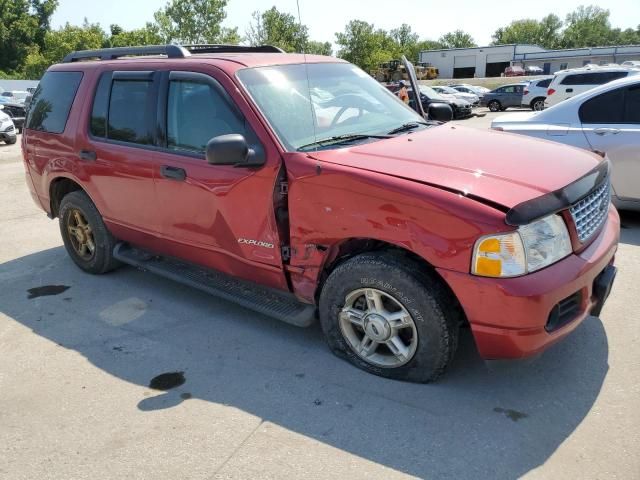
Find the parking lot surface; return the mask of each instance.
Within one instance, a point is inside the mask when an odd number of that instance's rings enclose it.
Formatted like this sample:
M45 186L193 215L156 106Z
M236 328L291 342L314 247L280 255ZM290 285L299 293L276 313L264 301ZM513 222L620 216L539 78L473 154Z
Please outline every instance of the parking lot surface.
M640 477L640 289L640 215L625 214L617 262L620 273L601 318L588 318L573 334L541 356L517 362L482 362L467 331L450 372L436 384L420 385L390 381L367 374L334 357L325 345L318 325L301 330L164 279L126 267L104 276L85 275L66 256L56 222L50 220L33 204L26 186L18 145L0 148L0 479L178 478L182 479L313 478L462 478L491 479L532 478L631 479ZM486 129L492 115L455 123Z

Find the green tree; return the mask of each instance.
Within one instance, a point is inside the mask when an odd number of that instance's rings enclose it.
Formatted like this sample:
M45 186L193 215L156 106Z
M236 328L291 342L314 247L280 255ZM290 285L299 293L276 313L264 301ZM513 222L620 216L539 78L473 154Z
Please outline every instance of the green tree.
M154 13L154 18L160 38L167 43L175 42L185 44L239 42L240 38L236 28L231 29L223 27L222 23L226 17L225 9L227 5L227 0L170 0L164 8Z
M119 25L110 25L111 34L109 41L110 46L117 47L143 45L157 45L163 43L163 39L159 32L158 26L150 22L148 22L144 27L128 31L123 30Z
M575 48L608 45L612 39L612 31L609 19L609 11L597 6L591 5L589 6L580 6L574 11L567 15L565 23L566 28L563 32L561 42L563 47L568 48Z
M246 37L250 45L273 45L283 49L285 52L304 52L308 42L308 29L306 25L301 25L293 15L278 11L275 6L264 12L254 12L252 15L253 18L246 31Z
M459 29L452 32L450 32L440 37L438 41L443 45L443 48L461 48L476 47L477 45L471 35Z
M410 61L418 61L419 51L422 49L419 40L419 35L413 32L411 28L408 24L402 24L399 28L393 29L388 33L395 43L395 57L399 57L404 54Z
M346 26L343 32L336 33L336 41L340 47L337 55L346 60L359 66L366 71L370 71L376 67L379 63L393 59L397 49L393 38L386 32L380 29L376 30L374 25L360 20L352 20Z
M308 41L306 45L305 52L311 54L323 55L327 56L331 56L333 52L332 50L332 46L331 42Z
M57 30L48 31L45 36L45 47L42 52L36 47L31 50L26 58L23 70L25 77L36 79L40 78L44 72L49 66L62 60L70 52L79 50L98 49L108 45L107 35L102 29L99 24L90 24L86 19L81 27L70 25L69 23Z
M546 48L555 48L559 45L560 37L559 32L563 24L556 15L550 14L540 21L533 19L523 19L514 21L506 27L502 28L498 28L492 36L494 45L518 43L516 44L526 44L539 45Z
M36 0L0 0L0 70L6 72L15 72L21 69L27 56L35 50L44 46L44 36L49 27L50 18L57 5L57 1L49 0L40 1Z

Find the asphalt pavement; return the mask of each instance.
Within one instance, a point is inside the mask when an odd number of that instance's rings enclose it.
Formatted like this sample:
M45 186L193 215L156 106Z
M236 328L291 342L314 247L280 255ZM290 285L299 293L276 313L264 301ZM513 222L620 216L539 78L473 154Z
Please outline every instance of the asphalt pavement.
M126 267L104 276L90 276L76 268L64 251L57 224L36 208L27 190L18 146L0 145L0 446L0 479L178 478L182 479L461 478L488 479L640 478L640 314L640 215L625 214L617 262L620 273L601 318L588 318L573 334L538 357L518 362L485 362L480 359L467 331L449 373L435 384L419 385L386 380L365 373L331 355L318 327L296 328L164 279ZM465 124L486 129L491 115Z

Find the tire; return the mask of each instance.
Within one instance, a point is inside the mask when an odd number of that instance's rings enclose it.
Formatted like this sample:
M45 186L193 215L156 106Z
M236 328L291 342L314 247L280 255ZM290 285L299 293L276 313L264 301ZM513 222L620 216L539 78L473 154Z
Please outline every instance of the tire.
M5 140L5 143L9 145L12 145L16 143L17 141L17 137L15 137Z
M64 196L61 202L59 212L59 225L64 244L68 254L80 269L86 272L94 274L103 274L116 268L121 264L112 256L116 240L107 229L98 210L85 192L81 191L73 191ZM93 246L93 252L89 247L82 249L81 244L89 245L87 237L91 239ZM83 231L79 234L85 241L80 241L79 237L70 232L74 229ZM89 229L83 228L82 224L88 225ZM79 223L77 213L83 221Z
M373 374L392 379L421 383L433 382L444 373L455 353L458 342L460 316L456 307L457 303L443 286L440 279L428 272L423 272L412 260L400 253L385 252L363 253L337 266L326 280L321 292L319 304L320 322L328 344L333 353L361 369ZM385 303L382 309L388 317L398 314L404 316L403 322L410 325L396 331L395 336L385 341L384 334L389 331L386 325L381 328L374 328L379 316L369 305L368 293L376 293ZM381 335L373 353L357 353L356 349L366 350L364 339L369 330ZM406 351L404 356L394 355L391 346L400 334ZM366 314L354 306L358 303L366 310ZM399 304L400 311L394 312ZM350 303L355 296L356 302ZM352 325L353 320L359 323Z
M502 107L501 106L500 102L496 100L493 100L489 102L488 107L491 112L496 112L500 111Z
M530 106L533 111L540 111L544 110L544 99L542 98L536 98L531 102Z

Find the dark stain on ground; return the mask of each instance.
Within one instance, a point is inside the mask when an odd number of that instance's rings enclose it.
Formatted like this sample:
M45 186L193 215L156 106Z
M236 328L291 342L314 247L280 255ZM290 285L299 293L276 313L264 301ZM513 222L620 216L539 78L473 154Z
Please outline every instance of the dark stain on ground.
M185 383L184 372L167 372L169 373L164 373L152 378L149 384L149 387L156 390L161 390L166 391L172 389L181 385Z
M192 394L188 392L185 392L180 395L181 400L182 399L185 400L190 399L192 398Z
M294 375L298 378L303 378L305 377L305 373L298 373Z
M44 296L50 296L57 295L69 289L71 287L64 285L44 285L46 286L35 287L27 290L28 294L28 299L31 299Z
M514 410L510 409L504 409L500 407L496 407L492 410L497 413L503 413L509 418L513 421L516 422L521 419L529 417L528 416L528 414Z
M322 405L323 401L319 399L315 399L313 403L314 403L314 405L318 406Z
M113 349L113 350L121 352L123 351L123 347L119 346L115 346L111 348Z

